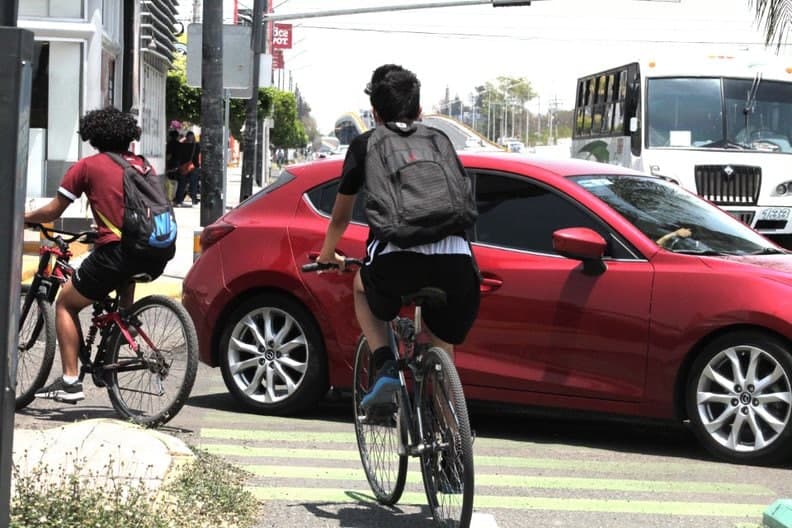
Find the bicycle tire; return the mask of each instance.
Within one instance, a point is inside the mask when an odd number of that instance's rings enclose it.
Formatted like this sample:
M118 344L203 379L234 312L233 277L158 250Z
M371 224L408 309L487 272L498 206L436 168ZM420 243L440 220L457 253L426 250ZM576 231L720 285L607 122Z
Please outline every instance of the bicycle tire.
M419 404L423 420L425 449L421 455L421 467L424 486L429 506L436 523L443 527L469 528L472 516L474 493L474 474L472 444L469 421L463 390L455 366L446 352L433 346L423 356L421 370L423 374L419 392Z
M365 337L361 337L356 348L353 384L354 423L359 453L364 470L371 489L379 503L385 505L395 505L401 497L405 486L408 460L406 451L407 439L407 426L402 409L401 399L391 419L392 423L369 423L360 407L360 403L368 391L372 374L370 370L371 352Z
M18 358L16 374L16 388L15 409L19 410L30 404L35 398L35 392L44 386L52 368L56 344L56 331L54 310L50 302L45 299L34 297L26 317L22 320L25 298L31 287L27 285L22 285L20 305L20 315L18 343Z
M148 367L124 372L113 366L125 361L134 361L139 358L116 326L108 338L110 345L105 353L104 366L108 393L114 409L122 416L137 424L148 427L156 427L167 422L175 416L184 405L193 387L198 365L198 346L196 333L191 318L182 305L167 297L152 294L139 300L127 311L141 322L140 332L145 334L156 347L154 351L140 335L136 338L141 356L147 361Z

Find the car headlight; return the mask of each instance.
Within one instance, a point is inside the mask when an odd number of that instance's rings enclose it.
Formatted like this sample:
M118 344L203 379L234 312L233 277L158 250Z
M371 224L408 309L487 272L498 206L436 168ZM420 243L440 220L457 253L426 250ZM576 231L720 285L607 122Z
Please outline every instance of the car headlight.
M784 196L788 194L792 193L792 182L783 182L785 183L778 184L775 189L773 195L778 196Z

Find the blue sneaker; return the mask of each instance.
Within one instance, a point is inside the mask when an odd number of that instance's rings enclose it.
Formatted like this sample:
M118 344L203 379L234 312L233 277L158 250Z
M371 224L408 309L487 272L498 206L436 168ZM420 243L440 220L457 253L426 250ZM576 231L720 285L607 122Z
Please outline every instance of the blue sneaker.
M369 393L361 400L361 408L365 411L375 407L393 403L393 395L399 390L400 384L396 360L388 360L383 366L377 375L377 379Z

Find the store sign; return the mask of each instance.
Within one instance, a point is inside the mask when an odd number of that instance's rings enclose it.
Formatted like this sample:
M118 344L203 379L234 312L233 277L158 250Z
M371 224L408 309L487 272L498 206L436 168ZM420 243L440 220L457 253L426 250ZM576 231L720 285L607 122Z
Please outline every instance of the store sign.
M273 23L272 36L272 50L287 49L292 49L292 24L287 24Z
M284 69L284 58L282 49L273 49L272 56L272 69Z

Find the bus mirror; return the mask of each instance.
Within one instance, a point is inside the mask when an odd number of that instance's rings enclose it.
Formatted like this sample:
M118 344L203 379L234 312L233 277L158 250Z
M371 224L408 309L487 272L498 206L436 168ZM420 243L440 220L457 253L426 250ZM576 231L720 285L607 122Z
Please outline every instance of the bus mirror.
M638 131L639 124L638 122L638 118L636 117L631 117L629 121L629 130L632 134Z

